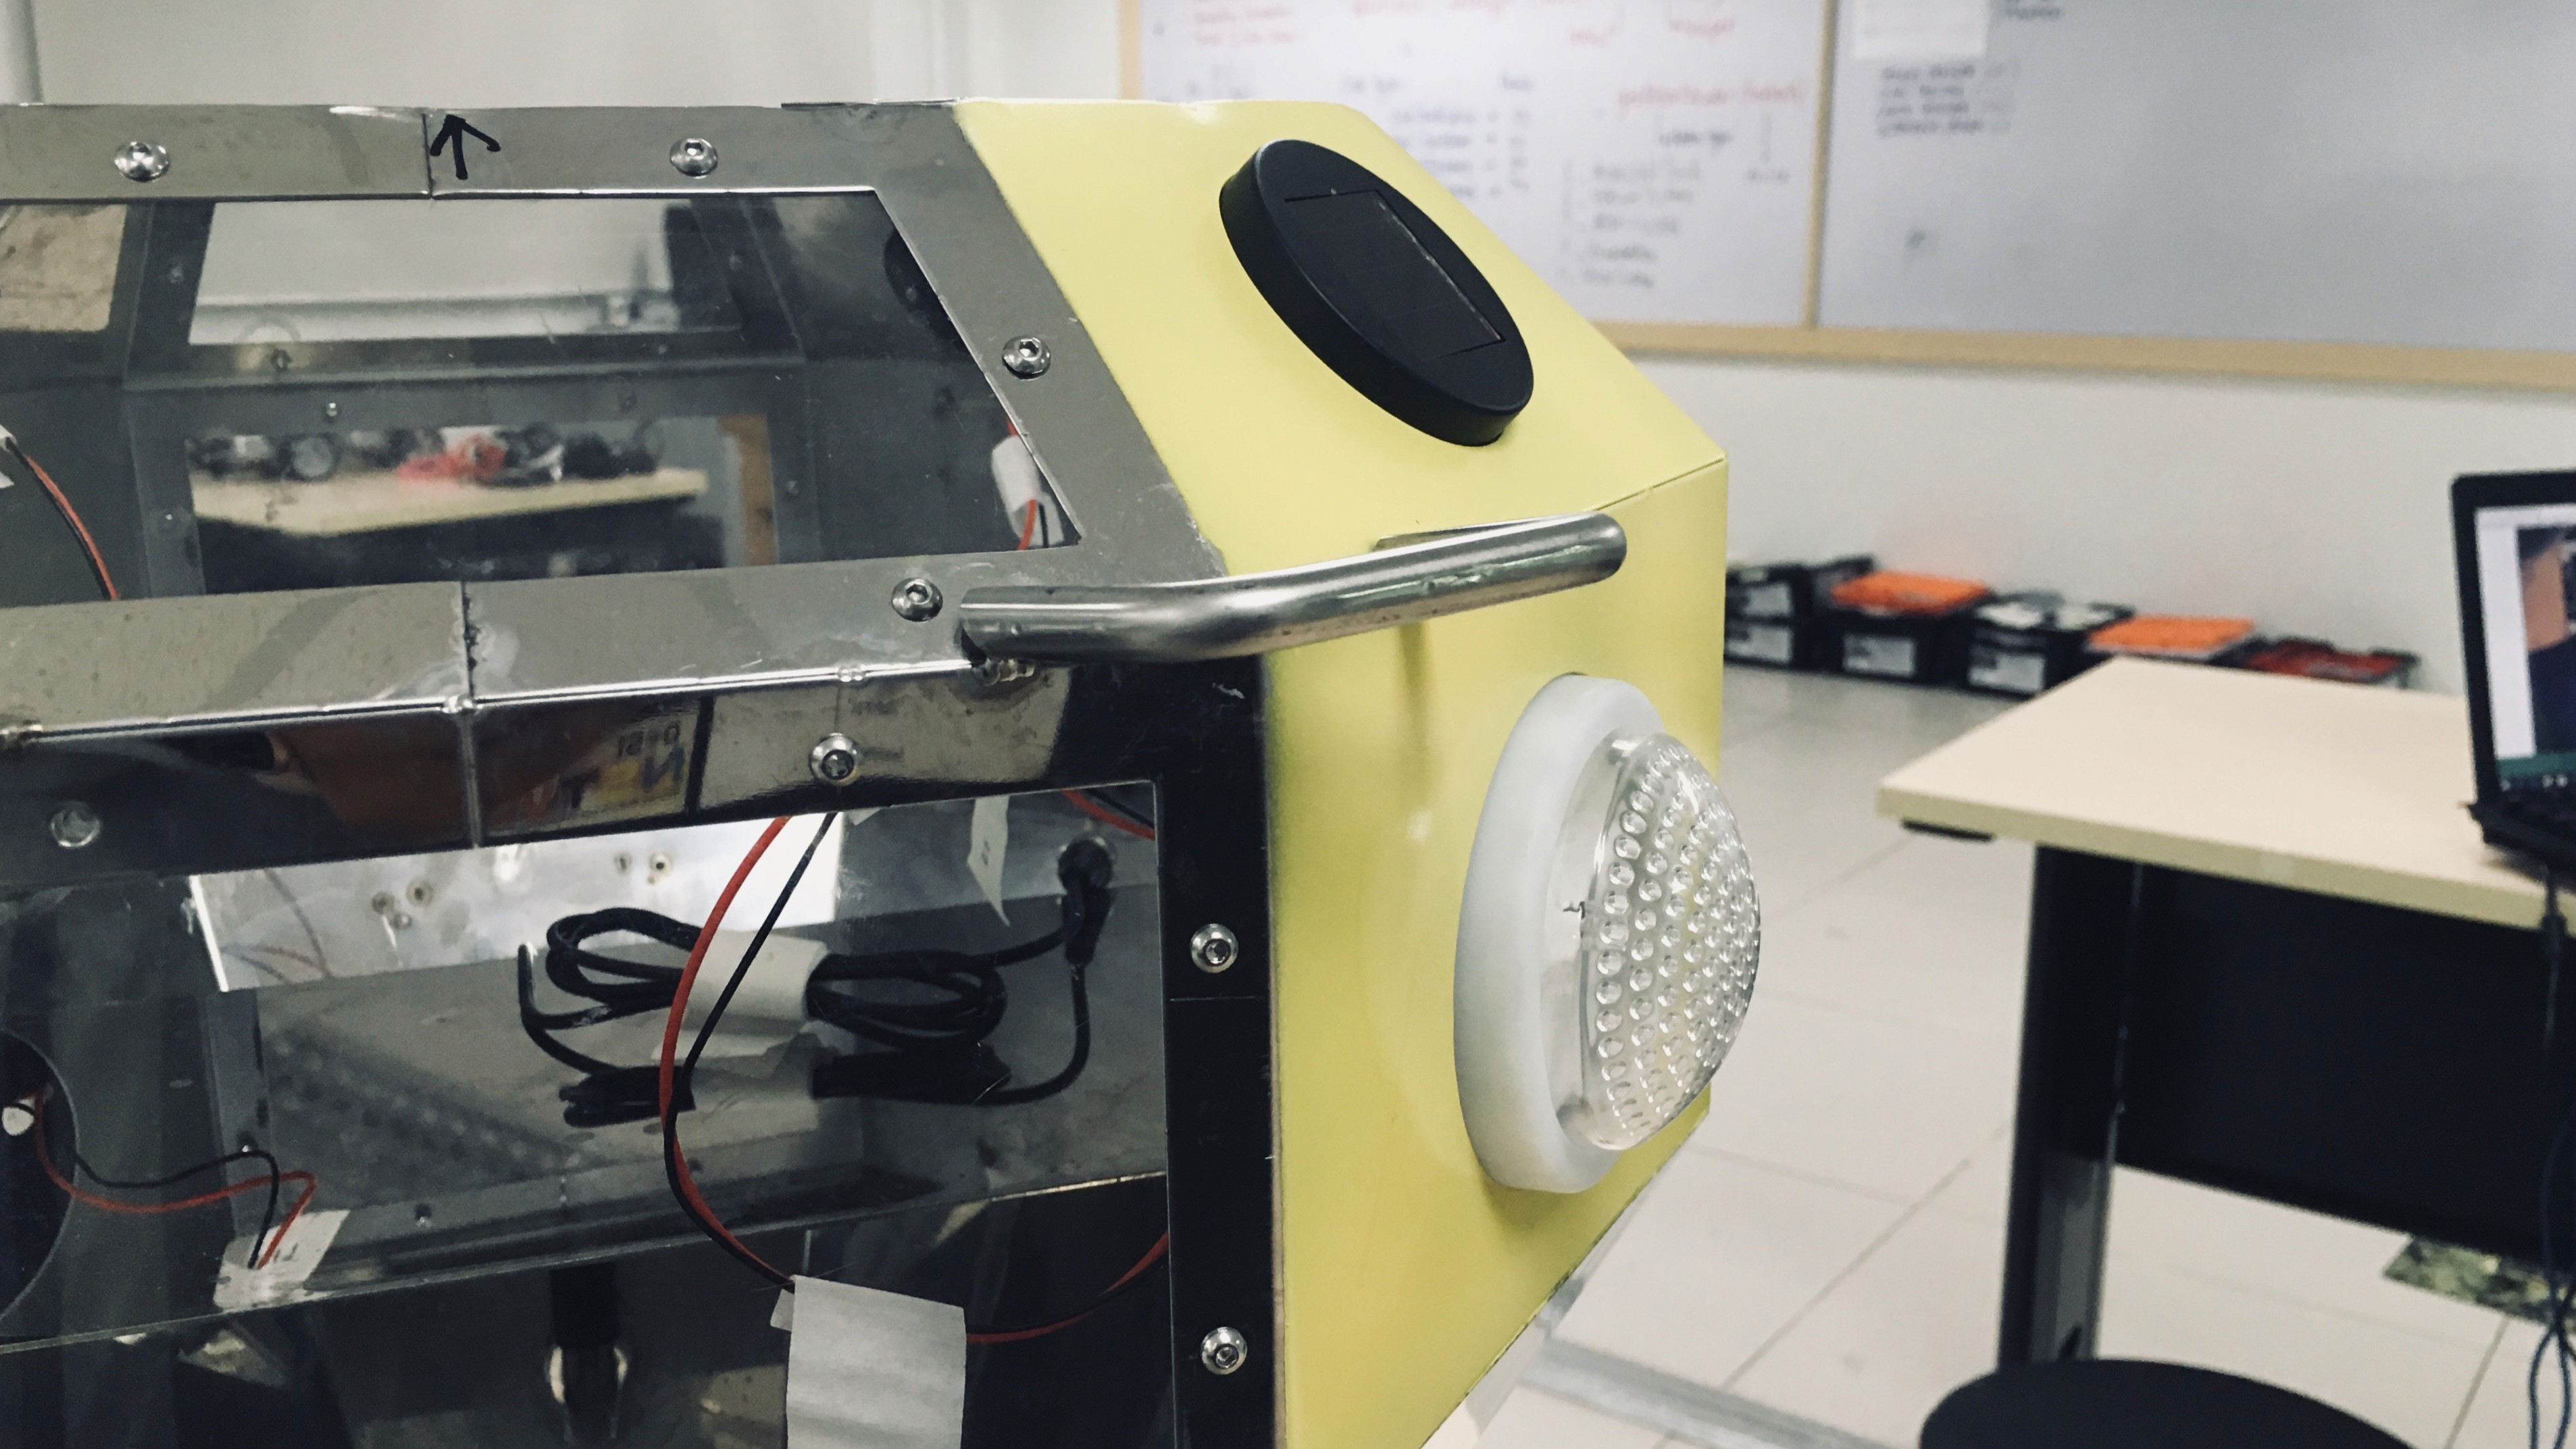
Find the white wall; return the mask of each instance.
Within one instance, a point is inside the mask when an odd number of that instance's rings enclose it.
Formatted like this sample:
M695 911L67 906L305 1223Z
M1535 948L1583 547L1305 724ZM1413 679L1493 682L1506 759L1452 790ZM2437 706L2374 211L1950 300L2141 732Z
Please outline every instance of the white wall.
M1645 370L1729 449L1733 480L1730 552L1740 558L1802 558L1866 548L1891 564L1979 577L2003 586L2050 587L2171 612L2246 613L2271 630L2325 635L2348 645L2392 645L2425 656L2425 685L2459 688L2459 622L2449 543L2447 484L2459 472L2576 466L2576 401L2539 395L2079 375L1649 359Z
M1115 0L421 0L34 0L40 85L50 102L356 103L460 109L513 105L686 105L922 98L966 94L1111 95L1118 85Z
M2444 489L2457 472L2576 464L2576 401L2527 395L2081 375L1649 359L1646 370L1730 450L1734 464L1732 555L1757 558L1814 556L1865 547L1893 564L1973 574L2004 586L2049 586L2164 610L2248 613L2268 628L2406 648L2426 656L2426 683L2456 689L2459 652ZM1111 96L1118 86L1117 0L443 0L36 0L41 79L49 101L352 102L463 108L507 104L742 104L969 94Z

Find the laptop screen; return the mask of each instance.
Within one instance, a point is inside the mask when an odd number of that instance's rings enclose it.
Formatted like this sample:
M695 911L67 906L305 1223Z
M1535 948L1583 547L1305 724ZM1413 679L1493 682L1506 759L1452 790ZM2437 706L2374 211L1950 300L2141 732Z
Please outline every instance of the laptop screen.
M2576 782L2576 501L2479 508L2473 522L2480 622L2487 664L2487 689L2498 780L2502 788L2561 787Z

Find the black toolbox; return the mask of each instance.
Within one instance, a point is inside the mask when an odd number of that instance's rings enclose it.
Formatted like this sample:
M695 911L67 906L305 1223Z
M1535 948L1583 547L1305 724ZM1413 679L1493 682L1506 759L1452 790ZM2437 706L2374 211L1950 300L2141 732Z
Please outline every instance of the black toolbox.
M2021 697L2033 696L2087 670L2103 658L2087 649L2091 632L2128 616L2134 611L2122 606L2097 603L2069 604L2054 593L2026 592L1996 598L1974 609L1965 682L1971 689Z
M1835 586L1870 572L1876 564L1869 555L1854 555L1814 564L1788 563L1731 566L1727 573L1726 660L1811 670L1834 667L1821 617L1825 600Z
M1984 586L1970 581L1895 572L1876 572L1844 582L1831 591L1819 617L1829 641L1829 666L1845 674L1929 685L1956 685L1965 677L1974 609L1992 596Z

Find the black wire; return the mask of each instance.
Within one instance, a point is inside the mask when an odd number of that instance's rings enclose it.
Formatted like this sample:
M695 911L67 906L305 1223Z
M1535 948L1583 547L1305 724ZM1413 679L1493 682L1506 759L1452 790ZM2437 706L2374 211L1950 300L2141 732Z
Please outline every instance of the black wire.
M828 814L789 874L785 884L701 1025L679 1072L679 1081L689 1081L721 1018L755 962L837 817Z
M326 978L331 976L327 961L327 954L311 920L293 892L276 869L270 868L263 871L264 876L288 907L313 950L313 963L317 972Z
M811 1082L820 1097L856 1096L952 1105L1011 1106L1039 1100L1067 1089L1085 1068L1091 1044L1086 972L1110 909L1112 858L1098 841L1076 840L1058 858L1058 877L1064 889L1058 929L1023 945L987 954L919 950L826 958L807 985L807 1014L886 1049L845 1055L817 1066ZM1076 1037L1066 1067L1044 1082L1009 1088L1010 1071L986 1042L1007 1009L1009 991L998 969L1038 958L1061 947L1068 965ZM893 999L850 989L865 983L908 988L915 999Z
M2566 1333L2571 1300L2576 1297L2576 1276L2560 1270L2553 1224L2555 1188L2561 1159L2576 1128L2576 1098L2571 1098L2550 1140L2541 1169L2538 1196L2538 1224L2544 1281L2550 1290L2548 1321L2527 1369L2528 1445L2533 1449L2540 1445L2540 1379L2543 1362L2555 1352L2560 1377L2561 1403L2553 1445L2563 1449L2576 1408L2576 1382L2571 1381L2570 1359L2576 1356ZM2547 968L2549 997L2544 1010L2544 1052L2541 1072L2545 1084L2552 1075L2555 1011L2565 940L2565 919L2559 908L2557 872L2553 866L2545 868L2542 943Z
M548 927L546 976L558 989L596 1004L568 1012L546 1013L535 1002L531 954L523 947L519 954L518 991L522 1030L546 1054L585 1074L583 1081L560 1088L568 1126L591 1128L651 1119L657 1111L658 1063L621 1067L556 1041L552 1034L666 1010L682 968L641 963L583 949L583 941L623 930L683 951L692 948L700 928L648 910L620 907L562 918ZM684 1082L675 1089L674 1104L682 1111L694 1106Z
M74 1172L87 1176L95 1185L119 1191L151 1191L173 1186L191 1177L241 1161L260 1161L267 1169L267 1191L260 1229L253 1241L249 1262L255 1264L275 1218L282 1173L281 1166L272 1154L251 1142L220 1156L159 1178L127 1180L112 1178L96 1170L79 1151L75 1142L69 1151Z
M1091 1040L1086 971L1112 901L1108 887L1115 861L1098 841L1078 840L1058 856L1058 874L1064 888L1059 927L1036 939L980 954L923 948L866 954L827 954L808 978L806 1013L882 1049L839 1056L816 1067L811 1086L818 1097L854 1096L950 1105L1013 1106L1064 1091L1087 1065ZM594 1004L570 1011L546 1013L535 1002L533 957L522 950L517 980L522 1027L542 1051L585 1076L559 1089L568 1125L587 1128L654 1119L658 1112L658 1063L622 1067L577 1050L552 1035L667 1008L682 968L641 964L584 948L592 937L627 930L681 950L693 946L699 928L646 910L615 908L563 918L548 928L546 977L559 989ZM1011 1071L987 1043L1007 1012L1010 994L1000 970L1062 949L1067 957L1076 1033L1066 1068L1033 1087L1010 1088ZM691 1050L686 1068L675 1068L674 1111L692 1110L693 1068L777 918L774 913L720 995ZM828 818L790 880L800 880L830 823ZM899 999L858 987L892 987Z
M549 1032L589 1026L639 1013L598 1005L570 1012L544 1013L534 1004L532 954L523 944L518 953L518 992L521 1022L530 1039L550 1056L578 1070L595 1075L625 1070L553 1040Z
M725 1009L768 940L836 817L828 814L794 867L698 1032L683 1064L676 1070L672 1097L660 1114L666 1182L683 1213L708 1238L765 1279L792 1292L793 1280L736 1244L711 1217L701 1214L681 1190L676 1124L681 1090L693 1079L694 1070Z
M997 1091L988 1089L976 1099L978 1105L991 1106L1017 1105L1040 1100L1065 1090L1081 1073L1087 1063L1090 1047L1091 1030L1086 981L1086 964L1074 963L1069 966L1070 987L1075 1029L1075 1040L1067 1065L1051 1079L1028 1087Z

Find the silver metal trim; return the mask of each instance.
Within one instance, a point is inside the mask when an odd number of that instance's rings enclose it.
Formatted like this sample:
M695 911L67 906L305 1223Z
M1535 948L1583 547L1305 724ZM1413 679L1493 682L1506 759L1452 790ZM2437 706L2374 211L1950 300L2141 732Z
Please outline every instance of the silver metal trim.
M1103 586L987 586L965 592L958 606L961 633L972 646L992 656L1052 662L1190 662L1256 654L1388 628L1593 583L1613 575L1624 562L1627 544L1621 525L1604 513L1586 513L1524 520L1457 532L1331 562L1216 580Z
M1630 1361L1561 1340L1547 1344L1522 1381L1530 1388L1671 1435L1674 1442L1709 1449L1886 1449L1876 1442Z

